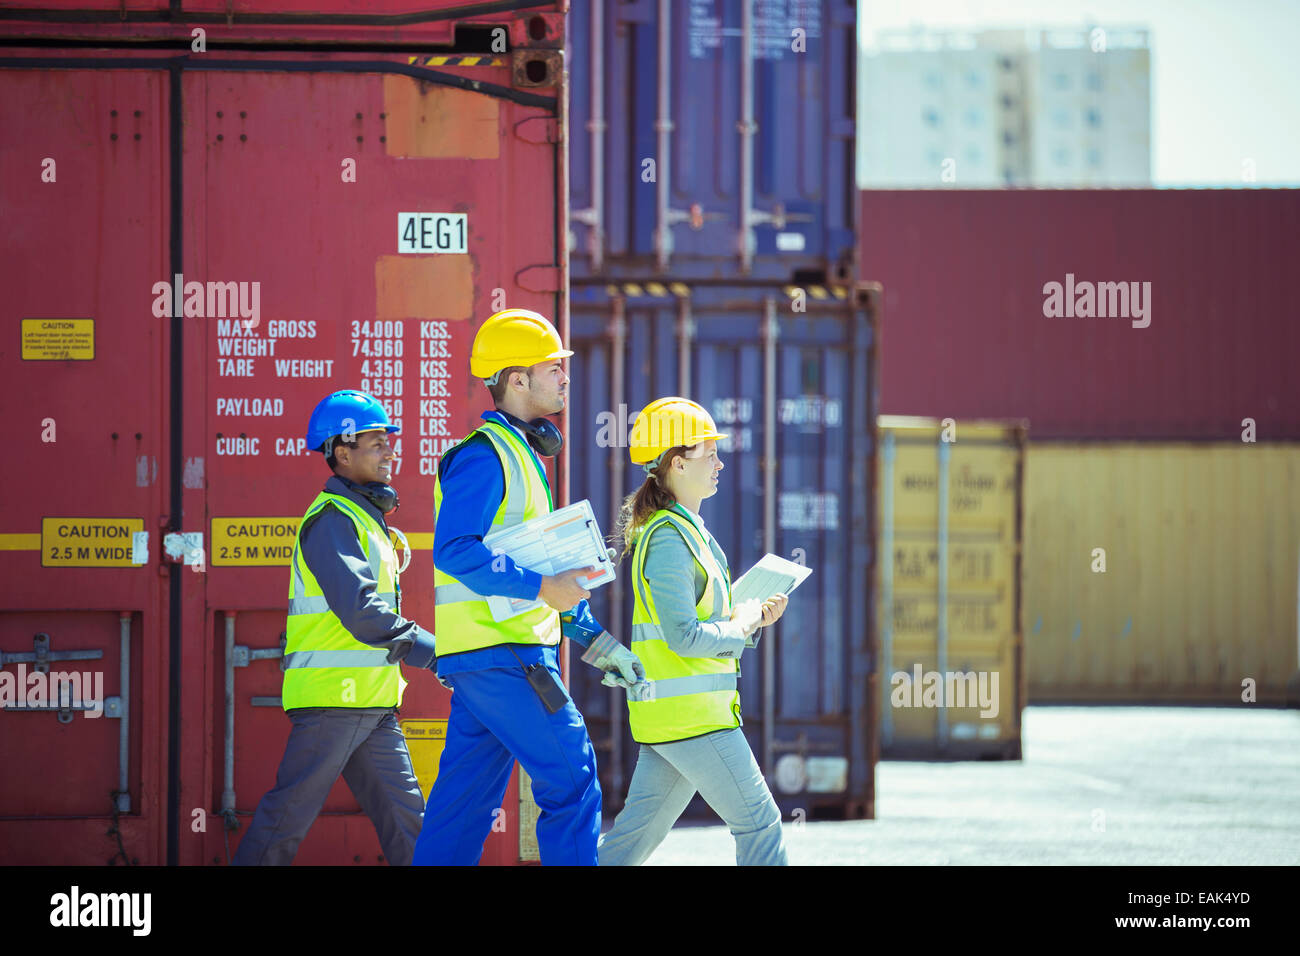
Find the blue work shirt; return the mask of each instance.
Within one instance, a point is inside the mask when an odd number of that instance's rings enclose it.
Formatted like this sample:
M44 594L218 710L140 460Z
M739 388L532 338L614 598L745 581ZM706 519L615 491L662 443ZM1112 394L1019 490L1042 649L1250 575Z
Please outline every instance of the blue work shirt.
M299 538L302 559L315 577L330 608L347 630L360 642L390 650L390 661L400 661L419 667L429 667L435 656L435 636L402 616L378 595L378 584L358 537L354 520L331 505L320 510L302 528ZM323 490L348 499L358 505L387 533L388 529L384 514L365 496L357 492L355 483L335 474L326 483Z
M477 434L440 459L439 467L442 501L435 528L434 562L438 569L480 594L535 600L539 595L543 574L517 565L508 555L494 555L483 543L505 495L505 478L501 463L489 438ZM465 671L543 663L544 645L504 644L438 657L437 671L441 677ZM562 634L585 647L604 630L594 618L585 599L562 617ZM545 480L545 472L524 435L496 410L483 412L480 417L513 429L534 459Z

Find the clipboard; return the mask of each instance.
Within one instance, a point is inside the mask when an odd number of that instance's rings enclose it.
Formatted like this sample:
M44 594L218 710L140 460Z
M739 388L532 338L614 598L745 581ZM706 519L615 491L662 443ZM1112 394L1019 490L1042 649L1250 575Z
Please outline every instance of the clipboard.
M598 567L597 573L575 579L589 591L615 580L614 552L608 549L588 500L584 499L558 510L523 523L493 532L484 537L483 542L494 555L506 555L518 565L551 576L575 568ZM528 600L489 594L486 598L494 621L503 621L544 605L542 599Z

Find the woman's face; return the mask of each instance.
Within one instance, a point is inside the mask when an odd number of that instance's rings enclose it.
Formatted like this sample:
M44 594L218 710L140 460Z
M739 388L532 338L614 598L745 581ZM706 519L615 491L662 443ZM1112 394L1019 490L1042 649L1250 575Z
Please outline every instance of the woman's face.
M675 482L683 496L693 498L697 496L702 500L715 495L718 488L718 474L724 466L717 452L717 440L708 440L697 445L687 451L685 456L678 456L674 462Z

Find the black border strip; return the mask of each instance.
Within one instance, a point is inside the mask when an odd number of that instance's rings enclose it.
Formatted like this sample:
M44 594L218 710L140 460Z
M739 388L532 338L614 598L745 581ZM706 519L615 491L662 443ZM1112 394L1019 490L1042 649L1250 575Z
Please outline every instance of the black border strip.
M261 25L327 25L401 26L542 7L554 13L554 3L543 0L498 0L494 2L470 3L463 6L399 14L300 14L278 13L186 13L179 2L173 0L169 10L72 10L29 8L0 8L0 20L57 23L87 24L100 23L113 25L146 23L211 24L226 26Z
M0 69L60 68L65 69L164 69L175 71L205 71L382 73L406 75L426 82L494 96L520 104L554 111L558 109L557 97L529 93L453 74L385 60L331 61L266 60L262 59L238 60L197 59L186 56L182 57L0 57Z

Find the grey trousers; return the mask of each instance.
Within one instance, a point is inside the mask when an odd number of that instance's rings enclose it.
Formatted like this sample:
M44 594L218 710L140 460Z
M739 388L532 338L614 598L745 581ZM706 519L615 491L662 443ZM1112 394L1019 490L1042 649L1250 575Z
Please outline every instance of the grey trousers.
M660 844L697 791L728 826L736 842L737 865L787 865L780 813L740 727L666 744L641 744L624 809L618 814L612 829L601 837L598 852L599 866L643 864Z
M239 844L231 865L289 865L293 860L300 843L315 820L340 773L376 829L385 857L391 865L409 865L422 822L424 802L393 708L301 708L287 712L293 727L277 772L276 785L260 800L252 822Z

